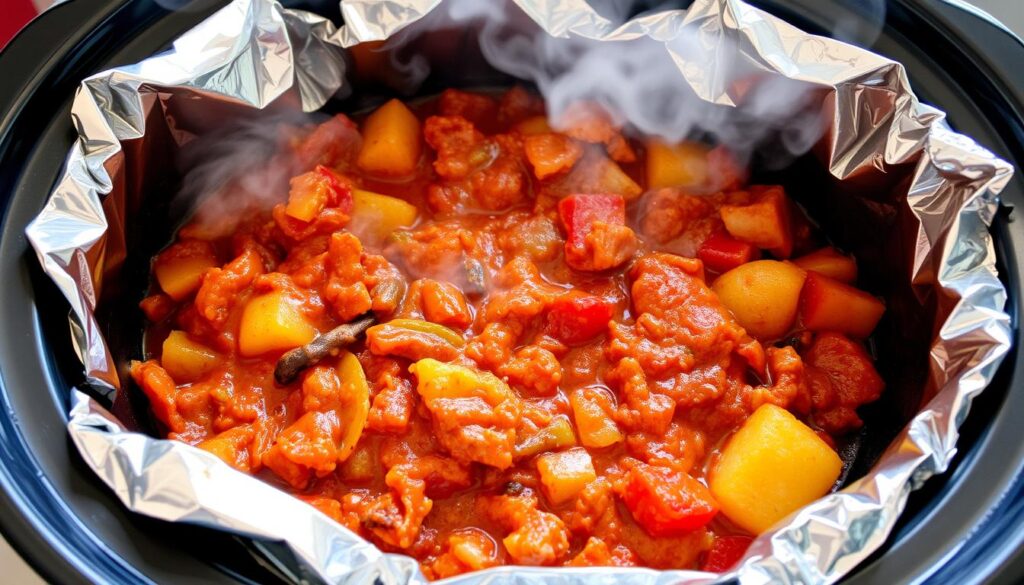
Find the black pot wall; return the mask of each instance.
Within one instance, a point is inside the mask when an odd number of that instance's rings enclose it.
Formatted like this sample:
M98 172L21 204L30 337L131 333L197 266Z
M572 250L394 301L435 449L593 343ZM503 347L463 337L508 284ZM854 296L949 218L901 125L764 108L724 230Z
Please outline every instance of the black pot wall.
M66 437L67 388L81 382L81 368L69 345L66 302L39 269L23 235L26 223L40 210L74 137L67 112L78 80L114 65L137 61L159 50L224 2L194 1L185 12L169 13L152 1L78 0L57 7L32 24L0 56L0 193L7 194L0 237L0 270L6 286L0 287L0 379L0 420L0 529L44 577L50 582L275 582L278 575L255 560L244 543L220 533L145 519L128 513L86 467ZM854 583L901 582L931 578L938 582L966 583L1001 575L1013 582L1024 576L1013 563L1024 535L1024 480L1020 479L1024 458L1024 395L1007 392L1021 382L1017 354L1009 356L996 383L980 398L966 424L956 469L915 493L890 544L847 581ZM1024 56L1024 47L982 20L937 1L899 0L889 4L886 26L872 48L905 64L919 97L949 112L951 124L1019 166L1024 159L1024 90L1008 70ZM810 31L828 33L837 21L861 18L854 0L774 0L755 3ZM1010 290L1015 325L1021 287L1014 250L1024 235L1009 213L1001 214L994 227L1003 273ZM1008 203L1024 203L1024 183L1015 178L1004 197ZM302 7L332 16L338 14L335 1Z

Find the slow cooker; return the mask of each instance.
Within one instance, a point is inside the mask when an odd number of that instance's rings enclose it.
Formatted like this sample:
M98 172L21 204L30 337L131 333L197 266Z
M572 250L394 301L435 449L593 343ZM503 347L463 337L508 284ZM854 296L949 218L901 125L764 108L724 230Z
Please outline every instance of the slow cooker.
M281 582L290 578L255 551L276 545L252 542L210 530L164 523L128 513L83 463L67 438L68 388L82 382L81 368L70 344L66 302L39 267L23 233L28 222L40 210L57 177L74 136L69 111L76 86L82 78L112 66L134 62L166 48L172 40L226 2L214 0L77 0L57 6L29 24L0 55L0 188L4 221L0 232L0 416L0 531L45 580L56 583L174 583ZM955 467L913 494L889 543L845 580L849 583L972 582L1017 583L1024 578L1024 457L1024 395L1011 389L1024 384L1019 354L1011 352L996 379L975 403L963 427ZM947 111L949 123L1019 168L1024 168L1024 81L1014 68L1024 57L1024 44L997 23L963 5L939 0L889 0L884 19L857 0L769 0L752 2L810 32L869 31L852 39L904 64L918 97ZM1017 314L1021 303L1022 277L1016 264L1015 247L1024 244L1024 228L1014 220L1014 205L1024 202L1024 182L1018 175L1003 192L1003 206L992 227L1018 344ZM337 19L336 1L284 2ZM662 2L639 2L638 11Z

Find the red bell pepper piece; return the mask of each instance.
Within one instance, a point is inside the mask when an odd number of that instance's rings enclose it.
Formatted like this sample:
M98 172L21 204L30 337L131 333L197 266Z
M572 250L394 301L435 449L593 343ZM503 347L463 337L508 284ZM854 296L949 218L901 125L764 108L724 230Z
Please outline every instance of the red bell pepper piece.
M760 255L760 250L748 243L733 238L720 231L713 234L703 242L697 253L698 258L704 263L705 267L714 272L724 273L745 263L758 259Z
M563 342L570 345L583 343L605 331L614 311L613 304L599 297L593 296L562 297L551 306L547 316L548 333Z
M573 194L564 198L559 202L558 207L560 217L567 234L569 245L581 245L586 237L591 232L594 221L600 221L610 224L625 225L625 201L620 195L594 194Z
M703 571L720 573L728 571L742 558L754 539L748 536L737 536L717 536L714 540L711 548L707 554L701 568Z
M622 497L625 504L638 524L652 536L674 536L701 528L711 521L718 512L718 506L707 487L686 473L666 468L639 463L629 471Z

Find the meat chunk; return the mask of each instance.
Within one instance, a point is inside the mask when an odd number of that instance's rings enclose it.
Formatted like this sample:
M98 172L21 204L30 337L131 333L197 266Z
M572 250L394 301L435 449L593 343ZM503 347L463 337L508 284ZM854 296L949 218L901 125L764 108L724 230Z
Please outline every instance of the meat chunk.
M367 275L362 263L362 245L354 235L347 233L336 233L331 236L326 259L327 281L324 291L324 298L340 321L347 322L371 309L373 302L365 282Z
M830 434L840 435L860 427L862 422L855 410L860 406L879 398L884 387L884 383L862 345L838 333L823 333L817 335L805 355L808 382L813 408L812 416L815 423Z
M259 255L250 249L221 268L210 269L205 275L196 297L195 305L199 313L215 328L220 329L227 321L231 310L239 299L239 294L250 286L257 276L264 274L264 266Z
M614 361L632 358L649 383L654 383L680 405L695 405L720 397L727 385L727 372L734 353L754 342L733 319L703 280L700 262L668 254L650 254L637 260L629 272L632 279L631 287L635 324L629 325L612 323L607 355ZM636 377L628 377L623 382L631 381Z
M450 460L434 456L425 456L415 460L395 465L389 469L385 477L385 483L390 488L390 492L369 500L362 505L358 513L362 520L362 525L375 537L390 546L405 548L412 546L420 532L423 521L432 509L433 503L427 493L432 483L443 483L464 487L470 485L471 477L467 470Z
M432 359L422 359L410 368L418 380L417 390L431 414L438 440L456 460L466 463L474 461L502 469L511 467L515 442L515 429L518 425L522 410L521 402L505 383L491 374L452 364L445 364Z
M485 128L494 124L498 109L498 103L492 98L485 95L453 89L445 89L439 98L438 107L440 114L447 117L460 116L479 128Z
M487 515L512 531L502 541L510 557L516 564L529 565L552 565L559 562L567 555L569 548L569 532L563 521L556 515L537 509L537 498L530 491L518 496L498 496L491 498L485 503Z

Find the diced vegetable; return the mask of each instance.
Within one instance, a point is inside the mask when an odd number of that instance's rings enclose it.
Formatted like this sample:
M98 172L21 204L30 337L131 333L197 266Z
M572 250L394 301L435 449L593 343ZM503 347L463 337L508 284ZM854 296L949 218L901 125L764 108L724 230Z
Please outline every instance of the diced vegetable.
M194 382L213 369L222 360L216 352L204 345L194 341L183 331L171 331L162 346L161 364L177 383L183 383Z
M375 471L379 466L372 450L366 446L361 446L354 451L341 467L340 471L340 475L345 481L359 482L368 481L373 479Z
M742 265L720 276L714 283L712 288L724 306L730 310L737 322L753 336L765 340L778 338L787 333L795 321L806 274L802 269L789 263L772 260L759 260Z
M163 293L158 293L148 296L139 302L139 306L145 315L147 320L152 323L156 323L161 321L168 317L175 309L175 303L169 296Z
M515 397L507 385L494 375L489 373L454 364L447 364L433 359L427 358L410 365L410 372L416 375L418 382L417 390L426 403L441 399L472 398L480 398L493 406Z
M561 415L555 417L550 424L534 433L520 438L515 446L514 455L516 459L528 457L542 452L555 450L576 445L576 438L571 425L567 417Z
M475 528L466 528L453 533L448 539L449 549L452 555L472 570L479 570L495 565L497 558L495 541L485 532Z
M856 261L853 257L842 254L832 247L826 247L806 255L793 261L793 263L808 271L815 272L844 283L851 284L857 279L857 268Z
M214 248L209 242L198 240L186 240L174 244L161 253L155 260L153 268L156 279L162 290L175 301L182 301L200 287L202 275L209 269L219 265Z
M707 162L708 149L705 145L694 142L682 142L678 144L667 144L657 139L646 142L646 176L648 189L657 189L667 187L694 187L706 183L708 171Z
M362 170L380 175L399 176L411 174L418 164L422 150L419 120L400 100L392 99L368 116L363 125L363 144L357 159L357 164Z
M246 358L274 351L284 351L309 343L319 332L304 316L296 301L281 292L272 292L251 299L246 306L242 315L239 332L239 352Z
M591 191L616 194L629 201L643 194L643 189L627 174L623 171L619 165L610 159L603 157L598 160L585 171L594 173L595 188Z
M576 426L580 436L581 443L587 447L605 447L622 441L625 438L610 414L610 410L613 405L607 392L597 388L588 387L576 390L570 396L570 401Z
M357 189L352 191L353 203L352 218L351 222L353 227L361 230L360 234L374 238L378 242L382 242L400 228L412 226L416 222L417 208L413 205L399 198L379 194Z
M285 208L285 214L301 221L308 222L312 220L326 207L337 207L347 212L352 209L352 192L348 185L331 170L323 166L318 165L314 170L292 178L290 182L289 198Z
M532 135L545 133L549 133L553 131L545 115L538 115L526 119L515 125L515 130L524 135Z
M753 533L761 533L794 511L828 492L840 474L842 462L836 453L812 430L787 411L771 403L760 406L728 441L711 476L710 487L723 512L732 522Z
M429 357L447 361L455 358L458 349L464 346L465 342L462 336L445 326L418 319L409 319L401 318L371 327L367 331L367 345L372 352L378 355L397 355L412 360L418 360Z
M707 488L688 474L667 468L638 463L628 473L622 493L622 499L636 521L651 537L675 536L701 528L711 521L718 512L718 506Z
M630 175L623 171L619 165L603 153L594 150L589 148L568 174L563 177L558 183L562 193L596 193L622 196L625 200L632 200L641 195L643 190Z
M788 258L793 252L793 237L790 221L790 205L782 187L773 187L766 190L759 198L757 202L747 205L723 205L720 210L721 216L726 229L734 238L747 242L759 248L768 250L778 258Z
M596 480L596 473L589 454L584 448L575 448L565 451L542 455L537 461L537 466L543 488L548 500L557 505L567 501L574 497L590 483Z
M573 296L565 295L554 302L550 307L547 318L547 332L554 337L567 344L573 345L585 342L606 331L614 311L614 305L608 301L596 296Z
M732 535L734 536L717 536L708 552L700 570L711 572L725 572L732 568L745 554L753 539L748 536Z
M345 461L353 453L367 422L370 405L368 383L362 367L355 355L347 351L343 351L339 360L338 372L342 385L342 404L338 410L342 431L342 436L338 446L338 461Z
M387 327L406 329L435 336L448 343L456 347L461 347L466 344L464 338L456 332L449 328L442 325L419 319L398 318L382 324L369 328L372 330Z
M619 225L625 225L625 201L620 195L591 194L572 194L559 201L558 208L560 217L567 234L567 245L580 246L592 229L594 221L600 221L608 224Z
M252 442L253 436L251 428L246 425L231 428L199 443L197 447L213 454L236 469L245 472L250 472L250 465L248 445Z
M859 338L864 338L870 335L885 312L885 305L880 300L861 290L811 271L804 287L800 304L800 313L802 324L808 329L814 331L833 331L847 334Z
M750 262L759 258L760 254L759 250L751 244L733 238L721 232L716 232L703 242L697 253L698 258L702 260L706 268L717 273L724 273L743 264Z
M583 147L565 135L554 133L527 135L523 142L523 150L527 159L533 167L536 178L541 179L569 170L583 156Z

